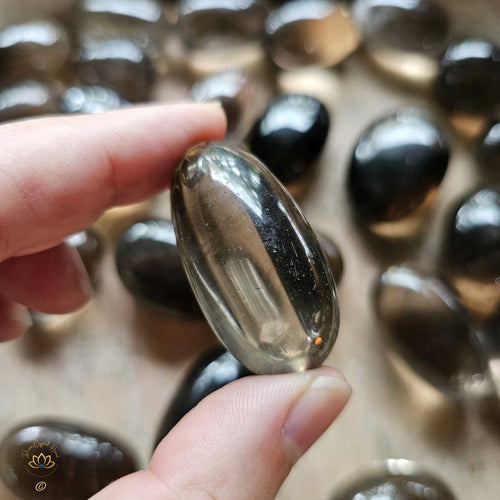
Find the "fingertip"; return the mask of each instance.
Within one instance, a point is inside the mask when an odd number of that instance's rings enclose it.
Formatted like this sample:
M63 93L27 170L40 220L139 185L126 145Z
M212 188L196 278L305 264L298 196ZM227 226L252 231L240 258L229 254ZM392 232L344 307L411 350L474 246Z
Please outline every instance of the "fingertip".
M28 308L24 306L8 300L3 297L0 297L0 341L6 341L14 339L20 336L28 330L33 324Z

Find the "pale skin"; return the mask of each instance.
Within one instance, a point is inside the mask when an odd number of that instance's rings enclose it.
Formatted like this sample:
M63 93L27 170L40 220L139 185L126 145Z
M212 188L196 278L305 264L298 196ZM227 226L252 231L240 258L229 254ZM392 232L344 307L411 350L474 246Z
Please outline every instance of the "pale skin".
M57 117L0 125L0 340L15 339L31 325L27 307L49 313L67 313L80 307L91 298L92 288L78 253L63 243L64 238L91 225L107 209L113 206L141 201L167 188L176 165L189 147L203 141L223 139L227 122L221 107L215 104L181 104L138 108L90 116ZM146 469L122 478L95 495L97 500L114 499L273 499L293 465L334 421L349 399L350 388L341 373L333 368L325 366L305 373L249 377L230 384L209 396L183 418L159 445Z

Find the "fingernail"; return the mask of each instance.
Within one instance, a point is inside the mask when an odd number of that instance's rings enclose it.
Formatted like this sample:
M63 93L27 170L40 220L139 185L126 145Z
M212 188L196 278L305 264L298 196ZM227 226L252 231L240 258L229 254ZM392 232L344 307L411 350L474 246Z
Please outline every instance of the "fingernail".
M339 376L322 376L315 378L307 390L293 405L283 429L283 438L289 443L296 460L322 435L343 409L348 400L351 393L351 389L347 381Z

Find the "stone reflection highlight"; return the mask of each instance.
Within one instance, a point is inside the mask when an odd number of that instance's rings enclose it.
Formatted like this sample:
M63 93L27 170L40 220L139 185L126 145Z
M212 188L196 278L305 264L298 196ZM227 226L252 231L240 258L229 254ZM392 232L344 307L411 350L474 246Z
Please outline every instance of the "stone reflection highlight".
M125 100L121 99L119 95L113 90L98 86L82 86L80 87L71 87L67 89L62 97L62 111L68 113L84 113L89 114L100 113L111 110L117 109L127 104Z
M445 284L438 279L406 266L394 266L383 272L375 286L375 309L379 320L384 328L389 345L419 374L438 389L452 397L462 397L469 394L487 394L491 389L489 381L484 374L487 370L486 362L475 335L474 326L465 310L456 296Z
M209 143L192 148L174 175L172 186L172 211L174 225L183 263L203 312L221 341L236 358L254 373L275 373L305 370L321 364L329 353L337 336L339 316L335 285L328 265L314 233L291 198L270 172L254 156L218 143Z

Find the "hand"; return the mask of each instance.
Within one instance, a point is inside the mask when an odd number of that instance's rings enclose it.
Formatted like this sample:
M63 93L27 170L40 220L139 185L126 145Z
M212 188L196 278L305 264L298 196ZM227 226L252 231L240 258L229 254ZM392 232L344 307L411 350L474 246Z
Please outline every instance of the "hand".
M0 341L14 338L26 330L30 322L28 307L47 313L65 313L84 305L91 293L91 284L77 252L62 242L65 237L89 226L109 207L144 200L167 187L174 169L186 150L198 142L222 139L225 131L224 114L218 105L174 105L132 109L99 115L41 119L0 126L0 133L0 192ZM100 500L122 498L147 499L211 498L226 499L273 499L295 462L331 424L349 399L350 389L341 374L332 368L323 367L301 374L249 377L230 384L206 398L175 427L160 444L147 468L114 482L93 498Z

